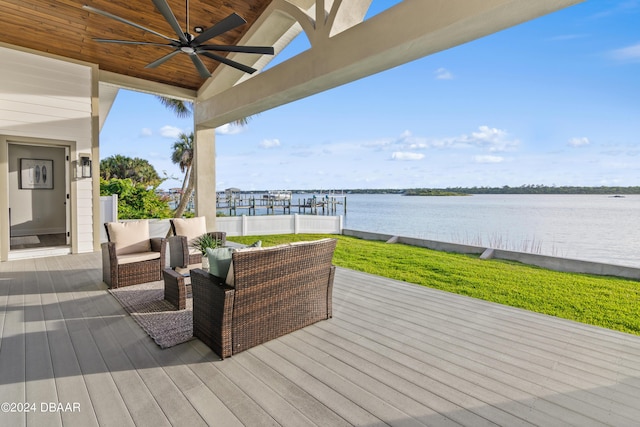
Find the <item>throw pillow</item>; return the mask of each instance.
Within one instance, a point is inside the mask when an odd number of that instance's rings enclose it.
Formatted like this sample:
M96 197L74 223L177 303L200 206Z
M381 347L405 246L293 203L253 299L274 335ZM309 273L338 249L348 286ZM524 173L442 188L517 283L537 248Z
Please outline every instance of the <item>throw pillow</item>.
M209 272L214 275L221 278L226 278L231 264L232 258L233 248L223 247L221 248L207 248L206 251L209 262Z

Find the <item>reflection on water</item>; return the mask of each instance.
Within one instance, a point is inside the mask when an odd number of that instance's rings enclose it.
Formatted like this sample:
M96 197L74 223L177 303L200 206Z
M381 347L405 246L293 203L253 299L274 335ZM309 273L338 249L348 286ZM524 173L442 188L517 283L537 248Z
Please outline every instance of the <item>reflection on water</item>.
M634 195L618 198L601 195L476 195L464 197L412 197L397 195L370 195L352 194L347 196L348 208L344 223L345 228L491 247L629 266L640 267L640 229L634 221L640 215L640 196Z

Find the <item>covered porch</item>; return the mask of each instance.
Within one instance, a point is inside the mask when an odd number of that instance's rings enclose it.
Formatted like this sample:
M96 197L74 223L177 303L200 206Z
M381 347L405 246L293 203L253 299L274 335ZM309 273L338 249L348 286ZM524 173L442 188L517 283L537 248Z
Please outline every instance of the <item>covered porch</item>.
M339 268L334 285L334 317L222 361L197 339L162 351L120 306L101 282L100 255L92 253L0 263L0 402L35 403L35 412L4 412L0 416L5 425L321 425L620 425L634 425L640 417L640 337L634 336Z
M24 0L18 8L13 1L0 0L0 72L5 76L0 85L0 180L0 261L16 258L10 238L53 233L65 235L64 253L86 253L99 250L101 224L99 202L100 131L120 87L193 102L194 114L196 215L206 217L209 229L216 230L216 199L207 195L216 188L215 128L463 44L575 4L583 0L485 0L481 2L467 0L405 1L393 2L379 13L366 17L373 0L304 0L200 1L164 0L132 2L121 0L64 1ZM211 29L237 11L248 22L221 33L214 41L232 49L221 59L202 63L195 51L207 45L182 45L198 31L189 27L189 15L200 30ZM24 188L17 173L27 173L17 163L22 159L46 159L61 174L47 193L52 200L44 200L39 188ZM311 48L269 68L272 54L249 54L242 50L250 45L272 48L276 56L302 32ZM228 60L257 71L252 75L228 64ZM40 211L54 212L52 219L41 216Z

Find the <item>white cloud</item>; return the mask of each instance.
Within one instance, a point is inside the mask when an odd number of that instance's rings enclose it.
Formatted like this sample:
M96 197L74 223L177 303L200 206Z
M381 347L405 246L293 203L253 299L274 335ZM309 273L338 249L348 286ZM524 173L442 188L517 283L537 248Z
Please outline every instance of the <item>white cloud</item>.
M475 156L475 161L478 163L500 163L504 161L504 158L500 156L486 155L477 155L479 156Z
M281 145L280 141L277 139L266 139L259 143L259 147L266 149L280 147Z
M434 73L436 76L435 78L439 80L449 80L454 78L453 74L448 70L445 68L443 68L442 67L437 69Z
M400 136L396 142L400 143L407 149L413 150L420 149L429 148L430 145L426 138L417 137L412 134L409 130L405 130Z
M393 160L406 161L413 161L422 160L425 156L426 155L420 153L406 152L394 152L391 157Z
M510 139L508 133L504 130L493 128L486 126L480 126L478 132L472 132L471 135L463 135L457 138L454 142L458 144L463 144L475 146L486 147L491 152L511 151L520 144L520 141L516 139Z
M477 131L453 137L435 138L418 137L414 135L408 130L403 131L398 138L368 142L362 145L364 147L371 147L379 151L389 151L393 153L407 153L430 149L470 149L475 148L492 153L514 151L521 142L513 138L504 130L487 126L480 126ZM403 159L401 154L397 160Z
M618 49L613 50L609 52L610 57L616 60L623 61L628 61L635 62L640 61L640 43L637 44Z
M590 143L589 139L585 137L573 137L575 138L571 138L568 142L568 145L572 147L579 147L589 145Z
M142 130L141 128L140 136L145 137L153 136L152 135L153 133L151 129L149 128L143 128Z
M239 126L232 123L229 123L216 128L216 133L222 135L234 135L243 132L243 126Z
M175 139L178 138L181 133L183 133L183 130L179 128L172 126L168 125L164 125L160 130L160 133L162 137Z

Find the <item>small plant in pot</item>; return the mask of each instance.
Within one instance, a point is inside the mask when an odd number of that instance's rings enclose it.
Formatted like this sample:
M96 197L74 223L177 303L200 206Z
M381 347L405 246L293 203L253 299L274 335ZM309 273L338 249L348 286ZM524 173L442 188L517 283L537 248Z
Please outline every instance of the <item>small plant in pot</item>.
M191 243L191 247L199 251L202 255L202 268L206 270L209 268L208 261L208 257L206 256L206 252L207 248L213 249L222 246L222 241L208 233L206 233L194 239Z

